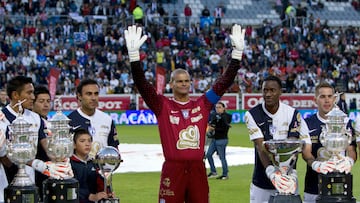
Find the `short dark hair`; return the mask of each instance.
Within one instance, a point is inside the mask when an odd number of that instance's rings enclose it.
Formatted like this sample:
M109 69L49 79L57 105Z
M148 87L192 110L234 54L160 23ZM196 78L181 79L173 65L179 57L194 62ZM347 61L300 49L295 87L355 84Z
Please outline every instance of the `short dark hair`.
M10 94L15 91L19 93L23 90L25 85L28 84L33 84L32 78L20 75L21 76L16 76L11 79L7 82L7 87L6 91L9 98L12 99L12 95Z
M99 86L96 80L92 79L85 79L81 81L77 87L77 93L80 94L82 93L82 90L84 86L94 84L98 86Z
M326 82L322 82L316 86L315 89L315 94L317 97L319 93L319 89L324 88L330 88L334 91L332 92L335 93L335 88L330 84Z
M268 81L274 81L278 83L280 89L282 89L282 83L279 77L273 75L269 75L271 76L266 77L263 82Z
M77 128L73 130L74 135L73 137L73 141L75 144L80 135L87 134L89 134L91 138L92 141L92 137L89 132L89 131L83 128Z
M48 94L50 97L50 93L47 87L42 85L38 85L40 86L37 86L34 88L35 102L39 94Z
M225 104L223 102L220 101L216 103L219 104L224 108L226 108Z

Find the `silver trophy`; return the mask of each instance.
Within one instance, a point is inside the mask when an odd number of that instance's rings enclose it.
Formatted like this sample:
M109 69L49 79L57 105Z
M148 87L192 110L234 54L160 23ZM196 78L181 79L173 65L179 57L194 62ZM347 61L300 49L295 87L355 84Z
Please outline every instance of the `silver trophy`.
M346 128L349 119L345 113L339 109L339 108L336 104L330 112L326 114L327 118L326 125L322 127L322 131L319 138L321 143L325 148L331 155L329 160L336 162L352 141L352 136L350 128Z
M275 168L279 169L283 173L290 174L293 169L294 165L296 164L297 158L298 153L301 153L304 145L304 141L296 139L288 139L284 140L269 140L263 142L263 147L269 156ZM269 203L275 202L280 203L286 202L297 203L301 203L300 195L296 194L287 194L279 192L270 197Z
M48 150L47 152L51 160L54 162L62 163L66 159L72 156L73 152L73 134L69 132L71 128L69 124L70 119L65 116L59 108L54 116L49 120L48 125ZM71 176L68 176L61 180L50 178L44 181L43 186L44 202L52 202L56 203L65 202L71 202L75 203L79 202L79 198L78 193L79 184L77 180ZM60 100L56 100L55 102L60 102ZM61 104L58 105L61 107Z
M32 125L26 121L22 115L23 110L21 105L22 101L16 104L19 108L19 113L16 119L12 123L9 127L9 138L7 141L7 157L14 163L18 166L18 171L14 178L8 187L4 189L5 201L8 202L38 202L39 198L38 189L34 183L26 172L25 167L28 162L34 159L37 151L37 147L38 137L37 133L32 129Z
M112 173L119 167L121 162L122 162L121 156L118 150L114 147L110 146L107 146L101 149L100 149L95 158L95 163L97 163L100 169L99 173L103 176L104 180L104 191L109 194L113 193L112 182ZM111 198L103 199L98 202L102 203L119 203L121 199L113 197Z
M339 109L339 107L335 104L333 108L330 112L326 114L327 118L325 126L322 126L322 131L319 138L321 143L325 148L330 155L329 161L338 162L344 152L351 142L352 138L351 129L347 127L349 119L345 113ZM352 175L350 174L340 173L339 171L335 171L327 174L319 174L319 195L317 199L317 203L345 202L350 203L355 203L356 199L352 195Z

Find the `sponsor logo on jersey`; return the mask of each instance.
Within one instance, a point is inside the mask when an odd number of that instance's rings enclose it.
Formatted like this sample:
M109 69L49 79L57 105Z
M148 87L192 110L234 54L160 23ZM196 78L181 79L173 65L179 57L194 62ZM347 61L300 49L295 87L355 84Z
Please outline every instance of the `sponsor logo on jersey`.
M197 122L203 118L202 114L197 115L199 116L193 117L191 119L192 124L193 123Z
M201 110L200 106L197 107L191 110L191 114L192 112L193 114L200 111Z
M179 139L177 143L177 148L181 150L184 149L199 149L200 147L200 135L199 130L197 125L193 126L191 125L184 129L179 132Z
M169 117L170 123L177 125L179 124L180 117L179 119L179 117L170 115Z

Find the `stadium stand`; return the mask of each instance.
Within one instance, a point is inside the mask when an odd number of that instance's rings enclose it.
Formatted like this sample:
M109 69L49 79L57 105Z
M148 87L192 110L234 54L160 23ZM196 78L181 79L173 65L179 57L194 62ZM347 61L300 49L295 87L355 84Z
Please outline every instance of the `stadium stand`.
M326 21L327 19L329 27L330 26L351 26L360 27L360 12L356 11L354 7L352 5L350 1L346 2L339 2L325 1L323 2L324 6L321 10L321 8L315 8L312 6L309 7L309 12L313 14L316 19L318 18L322 20L322 22Z
M232 22L242 24L247 30L246 35L247 45L239 74L230 92L258 92L263 78L270 74L278 74L284 82L284 91L302 93L312 92L315 84L324 81L330 82L340 90L348 92L360 92L360 49L359 12L354 9L354 3L347 1L324 1L322 7L314 7L306 2L299 0L293 2L295 6L299 4L308 10L303 19L290 24L280 20L281 11L285 9L285 5L279 5L273 0L266 1L256 0L190 0L164 1L145 0L137 2L145 13L144 19L145 33L151 36L144 46L141 55L145 70L147 69L155 75L156 66L161 65L167 70L167 77L173 68L184 68L189 70L193 76L193 92L202 92L205 88L199 88L198 84L209 84L216 78L218 73L227 62L230 48L229 35ZM47 77L52 67L59 69L60 73L57 89L58 94L73 94L78 81L85 77L97 78L101 86L101 94L126 93L136 93L129 69L129 63L124 44L123 31L127 25L134 23L130 9L136 1L130 0L123 5L118 1L109 1L86 1L82 4L76 4L80 1L65 1L64 10L56 7L58 1L35 1L46 4L34 6L37 10L26 9L27 4L16 4L11 1L0 5L0 88L4 88L8 79L18 74L28 75L38 84L48 84ZM212 23L205 29L199 25L202 10L207 7L212 17L215 7L221 5L226 9L219 28ZM185 4L189 4L192 10L191 25L185 26L184 10ZM162 6L164 11L161 16L158 12ZM101 5L105 9L99 14L98 12ZM148 18L150 14L155 20L150 22ZM212 55L217 61L209 62ZM155 84L154 76L148 78ZM171 91L167 86L166 91Z

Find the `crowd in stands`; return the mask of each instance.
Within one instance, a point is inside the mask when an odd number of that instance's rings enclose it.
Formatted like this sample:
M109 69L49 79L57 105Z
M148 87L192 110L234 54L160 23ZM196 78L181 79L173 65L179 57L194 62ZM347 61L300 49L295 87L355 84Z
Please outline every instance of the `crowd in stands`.
M229 37L231 25L215 24L204 27L198 23L185 26L189 21L182 21L178 18L181 8L170 12L162 7L162 3L167 3L171 1L143 1L147 7L143 8L133 0L109 0L105 1L93 0L60 0L56 1L42 0L29 0L17 1L2 1L0 9L0 34L0 89L6 85L6 81L18 74L30 76L38 84L46 84L50 68L55 67L61 69L57 94L74 95L76 84L84 77L96 78L101 87L100 94L136 93L131 73L123 33L135 9L143 13L138 23L144 25L144 33L150 37L141 50L141 57L147 79L155 85L155 72L157 65L167 70L166 81L169 81L170 72L177 68L187 69L193 77L193 93L204 92L223 70L228 62L231 45ZM348 92L360 92L360 35L359 28L351 27L330 27L306 12L301 14L304 20L295 22L292 27L288 24L274 25L265 19L263 26L246 26L246 46L240 70L234 84L228 91L239 93L259 92L263 78L272 73L282 78L285 92L300 93L312 93L316 84L322 81L326 81ZM170 92L169 84L164 91Z

